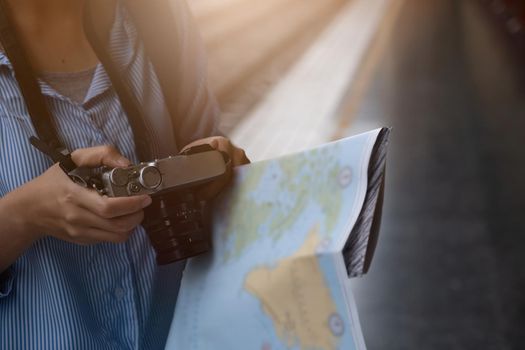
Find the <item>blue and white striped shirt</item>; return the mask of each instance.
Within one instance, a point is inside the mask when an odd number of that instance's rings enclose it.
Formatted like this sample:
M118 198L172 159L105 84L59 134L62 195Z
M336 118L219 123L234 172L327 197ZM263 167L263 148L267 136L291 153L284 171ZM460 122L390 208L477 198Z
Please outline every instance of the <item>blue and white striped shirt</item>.
M126 243L81 246L59 240L49 236L38 241L0 277L0 349L162 349L165 343L175 305L183 267L181 263L160 267L156 265L154 252L143 229L139 226ZM217 133L215 118L217 111L201 76L186 76L187 81L194 81L196 86L188 87L194 97L188 103L195 113L188 113L189 122L184 123L183 134L173 130L155 74L144 55L143 48L123 7L119 4L111 38L110 46L113 57L125 71L129 84L149 118L147 122L153 153L158 157L176 153L177 148L195 139ZM105 144L113 145L132 161L137 161L132 131L104 69L98 65L84 103L78 104L59 94L43 81L41 87L47 103L54 117L58 133L63 143L71 150ZM27 138L35 133L8 60L4 55L0 53L0 197L40 175L51 165L50 160L30 145ZM189 24L186 5L182 3L177 17ZM197 75L203 73L205 69L201 63L193 72ZM200 56L191 58L193 62L203 62ZM189 37L193 29L189 27L187 33ZM198 55L199 50L187 53Z

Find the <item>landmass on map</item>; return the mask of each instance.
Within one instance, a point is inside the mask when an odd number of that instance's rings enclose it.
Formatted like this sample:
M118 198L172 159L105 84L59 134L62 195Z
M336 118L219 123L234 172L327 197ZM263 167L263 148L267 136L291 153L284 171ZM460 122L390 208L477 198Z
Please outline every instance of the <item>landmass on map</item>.
M300 154L289 157L284 157L274 162L271 171L272 180L276 185L275 192L281 193L284 199L272 198L261 200L253 196L246 196L245 193L261 193L259 187L269 169L265 166L253 165L251 170L232 194L231 198L228 202L234 204L233 208L227 208L230 215L227 219L228 223L222 233L225 241L232 240L232 249L224 256L227 260L240 256L245 249L263 234L267 234L277 241L282 235L290 230L309 203L314 202L320 206L325 214L323 222L326 232L331 233L334 225L338 220L341 212L342 196L340 177L347 175L348 169L342 167L334 157L335 151L329 152L324 149L313 150L308 154ZM268 232L261 232L261 227L265 227Z
M244 288L259 300L264 311L271 319L279 338L289 348L298 346L302 349L337 349L339 337L344 334L344 325L342 319L339 315L315 252L320 242L318 227L313 227L302 246L292 255L278 262L275 267L258 267L249 272L245 280Z

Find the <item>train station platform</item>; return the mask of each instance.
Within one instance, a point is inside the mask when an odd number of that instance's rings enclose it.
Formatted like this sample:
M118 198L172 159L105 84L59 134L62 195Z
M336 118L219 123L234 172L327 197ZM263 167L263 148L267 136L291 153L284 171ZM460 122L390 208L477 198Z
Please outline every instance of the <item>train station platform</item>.
M359 100L348 104L348 115L353 115L350 129L356 132L378 124L391 125L393 129L382 231L375 262L368 276L355 282L355 291L368 349L525 349L525 222L522 217L525 210L525 60L503 26L494 19L491 9L477 1L406 1L403 5L376 64L371 69L362 90L348 93L359 94Z
M240 145L251 150L255 160L274 156L335 138L382 126L393 126L388 164L383 223L374 263L368 275L353 282L365 339L369 350L424 349L525 349L525 341L525 152L525 57L493 11L502 2L439 0L418 1L414 0L356 0L348 2L329 1L315 22L312 13L304 10L302 18L310 18L276 46L273 55L296 43L271 76L271 86L255 99L241 77L257 72L257 67L272 67L272 53L243 73L236 66L222 78L220 73L226 66L214 63L220 44L205 36L210 47L217 45L210 56L212 78L222 92L218 96L226 103L226 129ZM304 36L298 35L307 23L315 23L315 28ZM197 7L199 20L206 22L206 6ZM283 1L292 14L297 2ZM244 94L244 102L235 103L235 97ZM323 58L323 48L331 53ZM302 119L313 115L316 121ZM279 137L293 141L283 143ZM270 137L271 131L281 136Z

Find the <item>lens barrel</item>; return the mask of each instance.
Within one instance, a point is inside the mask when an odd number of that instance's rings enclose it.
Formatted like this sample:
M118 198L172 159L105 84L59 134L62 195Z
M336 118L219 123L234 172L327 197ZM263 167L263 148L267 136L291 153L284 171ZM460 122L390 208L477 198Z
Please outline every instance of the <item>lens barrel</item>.
M192 193L188 192L176 192L168 194L153 196L153 203L145 209L145 217L143 225L157 254L157 264L164 265L205 253L211 249L211 243L209 225L209 220L207 220L206 206L205 202L197 201Z

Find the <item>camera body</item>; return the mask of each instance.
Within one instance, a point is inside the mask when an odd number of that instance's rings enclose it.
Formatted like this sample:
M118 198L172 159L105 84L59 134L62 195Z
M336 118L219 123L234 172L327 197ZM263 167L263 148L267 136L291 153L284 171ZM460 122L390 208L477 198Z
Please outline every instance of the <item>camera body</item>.
M228 164L223 153L213 149L209 146L205 145L192 148L181 154L155 161L142 163L125 168L115 168L101 173L102 193L111 197L119 197L146 194L154 196L193 187L219 179L226 173Z
M179 155L131 166L126 168L103 169L99 174L87 173L82 169L78 169L69 174L76 182L96 189L99 193L112 197L121 197L145 194L151 195L153 200L151 205L146 208L143 225L157 254L157 264L163 265L204 253L211 248L210 223L208 212L208 203L210 199L205 200L198 198L196 194L204 185L223 179L229 175L231 166L228 156L224 153L216 150L207 145L201 145L189 149Z

